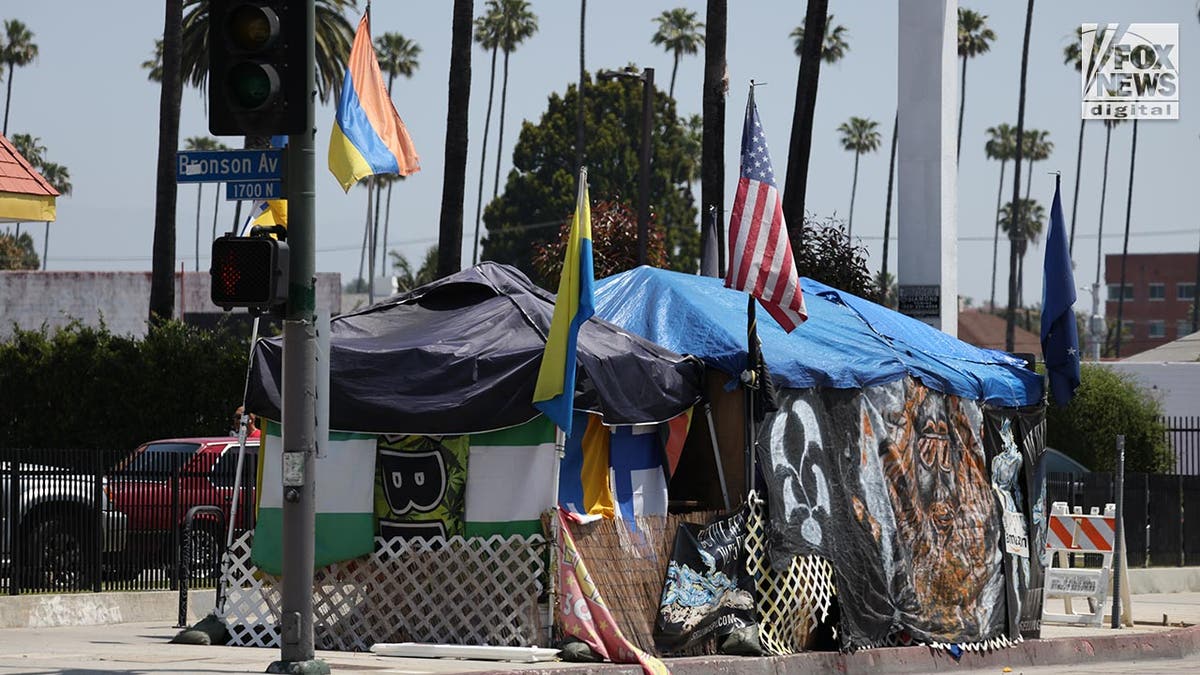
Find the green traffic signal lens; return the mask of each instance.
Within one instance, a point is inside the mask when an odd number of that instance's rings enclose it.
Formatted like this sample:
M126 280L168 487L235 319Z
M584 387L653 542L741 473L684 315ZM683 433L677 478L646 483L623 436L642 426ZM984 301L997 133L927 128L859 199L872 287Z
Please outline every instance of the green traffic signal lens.
M227 33L230 43L237 49L251 53L260 51L270 46L278 35L280 30L279 20L274 11L269 8L251 4L242 4L234 9L229 16Z
M274 99L280 88L279 76L271 65L252 62L241 62L230 69L227 85L231 100L243 110L257 110L263 108Z

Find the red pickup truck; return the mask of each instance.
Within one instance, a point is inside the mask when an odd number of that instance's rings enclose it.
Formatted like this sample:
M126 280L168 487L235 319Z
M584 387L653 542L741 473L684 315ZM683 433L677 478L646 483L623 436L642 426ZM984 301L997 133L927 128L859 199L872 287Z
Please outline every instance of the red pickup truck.
M235 437L165 439L148 442L138 448L109 475L109 490L112 506L127 516L125 559L120 576L134 578L144 570L174 563L174 548L181 545L186 515L193 506L213 506L221 509L221 519L211 512L198 512L192 526L188 563L192 575L203 578L215 578L220 572L220 556L233 500L239 444ZM253 517L256 461L259 444L257 438L247 440L241 493L236 516L239 529L252 527Z

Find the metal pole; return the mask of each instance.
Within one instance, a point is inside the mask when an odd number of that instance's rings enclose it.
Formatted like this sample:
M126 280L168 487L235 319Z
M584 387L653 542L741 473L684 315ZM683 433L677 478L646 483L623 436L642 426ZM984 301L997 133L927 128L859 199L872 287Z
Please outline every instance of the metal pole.
M1113 602L1111 628L1118 629L1122 627L1121 616L1121 590L1120 583L1125 561L1123 560L1124 542L1123 503L1125 451L1125 435L1117 435L1117 460L1116 491L1115 499L1116 505L1116 528L1112 570L1113 576Z
M283 328L282 431L282 477L283 489L282 522L283 575L279 629L281 638L280 659L269 666L267 672L306 673L329 673L328 665L314 657L313 604L315 508L314 471L315 462L316 374L315 273L315 155L314 102L311 95L305 102L308 132L289 135L288 155L290 275L288 301ZM315 49L314 42L315 0L305 0L306 88L315 95Z
M653 121L654 83L654 68L647 67L643 72L643 100L639 176L638 215L638 265L646 265L648 258L647 254L649 222L649 203L651 148L651 132Z

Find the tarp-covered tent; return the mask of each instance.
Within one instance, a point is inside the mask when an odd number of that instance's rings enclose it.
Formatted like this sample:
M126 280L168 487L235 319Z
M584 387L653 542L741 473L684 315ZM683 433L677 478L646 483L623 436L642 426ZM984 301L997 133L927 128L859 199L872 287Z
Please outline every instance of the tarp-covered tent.
M330 428L345 431L398 434L468 434L507 428L526 422L540 414L530 403L554 307L553 295L537 287L515 268L499 264L484 263L362 310L334 318L331 323ZM682 357L597 317L586 322L579 333L576 409L600 414L606 424L621 425L667 421L692 406L701 396L703 366L696 359ZM260 340L254 351L247 401L248 409L272 419L280 419L282 338Z
M765 311L757 314L764 361L779 388L778 409L759 424L756 448L768 494L770 563L776 570L785 571L795 555L819 555L832 562L840 607L839 635L845 648L878 646L911 640L929 644L969 643L982 646L1036 632L1040 614L1040 572L1036 554L1043 510L1034 469L1044 444L1041 378L1010 355L968 345L915 320L810 279L801 279L810 319L788 335ZM746 294L724 288L721 280L641 267L598 282L596 314L674 351L698 356L713 368L735 379L746 365ZM1018 511L1025 519L1016 535L1028 539L1023 555L1006 538L1007 513Z
M765 312L758 313L758 333L764 358L777 385L788 388L827 387L851 390L913 376L937 391L1002 406L1036 405L1042 398L1042 377L1024 368L1023 362L1005 353L974 347L916 320L808 278L800 278L810 318L789 335ZM673 351L697 356L709 365L730 375L742 372L746 362L746 294L724 288L722 279L678 273L644 266L597 282L595 314Z

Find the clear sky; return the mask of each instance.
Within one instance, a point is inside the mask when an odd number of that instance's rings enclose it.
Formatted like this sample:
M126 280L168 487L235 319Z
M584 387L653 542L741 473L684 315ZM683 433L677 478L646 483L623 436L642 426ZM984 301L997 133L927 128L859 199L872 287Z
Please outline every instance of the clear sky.
M84 2L77 0L6 1L0 19L21 19L33 31L41 57L14 73L9 132L38 136L47 149L47 159L68 166L75 192L58 201L58 221L50 225L49 270L149 270L151 263L159 88L139 65L150 57L164 18L162 1ZM1062 51L1081 22L1178 22L1180 31L1181 119L1140 124L1130 252L1196 251L1200 233L1197 217L1200 135L1200 80L1189 77L1200 56L1200 24L1192 1L1037 0L1032 31L1025 127L1047 129L1055 146L1050 160L1034 166L1033 196L1049 209L1055 169L1063 173L1064 206L1069 227L1080 112L1079 75L1062 62ZM872 271L880 264L889 142L896 97L896 52L898 37L896 2L831 0L829 9L848 30L849 53L839 64L822 67L806 207L821 216L848 212L854 155L841 149L835 128L852 115L877 120L884 139L879 152L861 158L854 230L869 250ZM394 101L421 154L423 170L394 189L388 245L417 262L436 239L441 195L452 7L450 0L376 0L373 5L373 33L399 32L422 46L418 73L394 85ZM960 293L982 303L990 293L992 243L999 165L984 156L985 129L1003 122L1016 123L1024 1L963 1L961 5L985 13L998 38L990 51L970 62L958 199ZM728 60L731 86L726 111L726 205L731 205L748 80L766 82L756 97L778 174L785 172L798 65L788 33L804 19L805 3L794 0L740 0L729 3ZM566 0L531 0L541 29L511 57L502 172L507 173L522 120L538 120L549 96L578 79L579 3ZM668 86L672 57L650 43L656 14L682 4L704 16L703 0L594 0L588 4L586 68L654 67L662 91ZM317 270L342 273L343 283L357 277L366 205L363 187L344 194L323 163L334 112L331 104L317 110ZM1076 284L1087 286L1094 277L1104 128L1092 121L1086 133L1076 240ZM464 225L464 264L469 266L490 56L476 45L472 54L471 129ZM1127 123L1113 131L1103 245L1105 253L1120 253L1129 175L1130 127ZM177 258L195 269L196 185L179 187ZM700 113L703 54L682 59L675 91L681 114ZM203 96L185 88L180 138L208 135ZM199 268L206 270L215 186L205 185L201 207ZM1027 259L1026 300L1040 300L1042 247L1037 246ZM497 135L493 121L484 194L490 196ZM234 206L221 195L218 231L230 229ZM1077 309L1087 310L1091 296L1081 291ZM30 226L41 250L42 225ZM1006 255L1002 254L1000 288L1004 288Z

